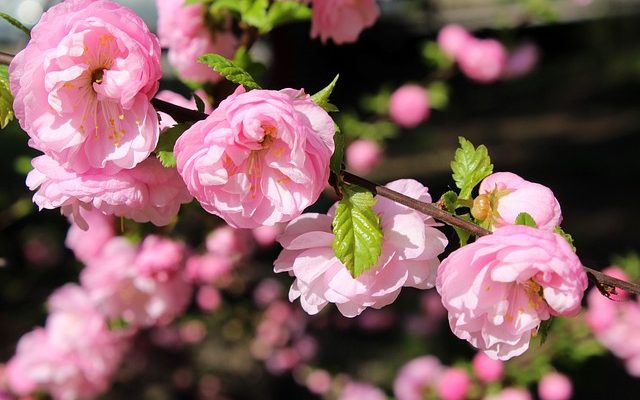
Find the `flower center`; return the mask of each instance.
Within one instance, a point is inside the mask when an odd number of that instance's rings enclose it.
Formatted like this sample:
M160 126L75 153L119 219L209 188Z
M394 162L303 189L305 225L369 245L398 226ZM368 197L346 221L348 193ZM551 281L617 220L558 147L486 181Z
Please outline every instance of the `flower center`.
M262 148L266 148L270 146L277 136L277 128L271 125L267 124L262 124L261 127L262 128L264 132L264 136L263 137L259 142L262 146Z
M105 70L104 68L99 68L94 70L93 70L91 74L91 80L92 84L95 83L100 84L103 82L103 78Z

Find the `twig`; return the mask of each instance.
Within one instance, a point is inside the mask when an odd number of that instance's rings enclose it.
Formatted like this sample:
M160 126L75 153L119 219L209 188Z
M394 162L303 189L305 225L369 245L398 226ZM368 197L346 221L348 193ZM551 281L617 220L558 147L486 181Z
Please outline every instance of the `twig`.
M13 59L14 57L14 55L8 53L2 52L0 52L0 64L5 65L9 65Z

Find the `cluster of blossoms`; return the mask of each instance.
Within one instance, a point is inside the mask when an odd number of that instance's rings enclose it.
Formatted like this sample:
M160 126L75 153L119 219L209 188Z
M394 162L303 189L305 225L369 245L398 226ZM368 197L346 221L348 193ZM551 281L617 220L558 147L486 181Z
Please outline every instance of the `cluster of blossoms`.
M635 377L640 377L640 301L636 299L631 299L627 292L619 290L613 295L611 300L603 296L596 290L592 289L587 298L588 308L585 318L598 340L615 355L624 361L628 373ZM621 268L611 267L602 271L619 279L629 280L628 276Z
M456 61L464 74L471 79L481 83L491 83L503 78L513 78L527 74L536 66L539 57L537 48L534 44L527 42L518 47L510 54L499 41L492 39L478 39L461 26L452 24L442 28L438 35L438 43L443 52Z

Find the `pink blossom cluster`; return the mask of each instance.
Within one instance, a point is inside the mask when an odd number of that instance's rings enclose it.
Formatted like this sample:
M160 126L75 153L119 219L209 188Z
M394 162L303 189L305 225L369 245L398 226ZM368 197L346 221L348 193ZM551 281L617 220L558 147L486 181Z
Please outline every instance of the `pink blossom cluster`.
M291 370L303 363L310 361L316 355L317 344L314 338L306 333L307 321L306 315L286 302L278 300L268 305L264 312L262 319L256 329L256 336L251 345L251 352L256 359L263 360L267 368L271 373L280 374Z
M302 215L289 223L279 240L284 249L274 263L274 272L287 272L296 278L289 291L290 301L299 298L303 309L310 314L316 314L329 303L335 303L339 311L347 317L355 317L368 307L380 308L393 302L399 294L403 286L425 289L433 287L439 262L438 257L444 250L448 239L436 228L437 224L432 218L387 199L376 197L377 201L373 209L380 217L384 240L378 263L368 271L355 278L349 272L343 263L335 256L332 246L334 236L331 227L335 207L327 215L311 213ZM388 183L386 187L425 202L431 201L428 189L415 180L404 179Z
M379 16L380 12L375 0L310 0L313 8L311 32L311 38L319 37L324 44L328 39L332 39L338 45L346 43L355 42L360 34L364 29L373 25Z
M158 12L158 33L161 45L168 48L168 61L177 71L180 77L186 81L198 83L215 82L220 80L221 76L208 66L197 61L198 57L210 53L215 53L232 59L240 42L231 31L229 18L223 26L214 28L207 23L206 17L207 9L203 3L197 3L188 5L185 0L156 0Z
M585 316L586 321L599 341L616 356L624 361L627 372L634 377L640 377L640 299L631 299L627 292L618 290L618 293L614 294L611 299L601 295L598 290L593 288L587 298L587 312ZM617 267L609 267L602 272L619 279L629 280L628 275L621 269Z
M566 240L558 234L521 225L497 228L492 235L480 237L476 241L453 252L442 263L438 271L436 287L449 314L449 324L454 334L494 358L505 360L523 353L528 348L531 337L537 334L540 324L552 316L574 316L579 312L583 294L587 287L587 278L581 263Z
M317 106L303 90L285 89L279 91L267 90L254 90L246 93L240 86L234 94L225 99L205 120L197 122L178 139L174 149L178 170L189 190L206 211L221 216L229 225L240 228L255 228L261 225L273 225L296 218L304 209L315 202L326 185L329 173L329 161L334 149L333 137L335 130L334 122L324 110Z
M440 30L437 40L441 50L457 62L461 71L469 78L481 83L491 83L503 78L512 78L524 75L530 72L536 65L539 55L536 46L530 43L525 43L516 49L510 54L500 42L494 39L483 39L477 38L460 25L450 24Z
M44 328L37 328L23 336L18 343L16 353L7 364L5 376L8 387L14 394L25 396L41 391L47 392L55 399L93 398L105 391L129 344L130 332L110 330L104 315L94 306L86 290L76 285L68 284L52 294L48 303L50 313Z
M33 29L30 42L13 60L10 66L10 85L14 98L14 110L22 127L30 137L29 145L45 154L32 160L33 169L27 177L27 185L35 192L34 201L41 209L60 208L65 215L72 215L81 228L87 227L80 217L79 209L94 207L106 213L161 225L168 224L181 205L192 199L175 171L163 168L158 161L148 157L157 145L159 134L158 116L149 102L157 90L161 74L159 41L134 12L109 0L67 0L51 8Z

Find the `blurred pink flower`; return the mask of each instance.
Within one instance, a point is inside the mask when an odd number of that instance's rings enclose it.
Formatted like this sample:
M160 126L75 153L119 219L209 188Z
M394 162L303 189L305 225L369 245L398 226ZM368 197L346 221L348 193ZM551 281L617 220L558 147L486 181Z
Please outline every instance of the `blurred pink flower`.
M88 228L84 230L74 222L73 214L70 217L71 225L67 234L65 245L74 252L77 259L85 263L97 256L108 241L115 236L114 218L106 215L97 209L89 209L79 208L78 211L84 223L86 223Z
M257 305L261 307L265 307L281 297L283 294L283 288L281 284L276 280L272 278L266 278L259 283L255 289L253 295L254 301Z
M505 70L508 56L505 48L499 41L492 39L481 39L473 38L464 42L464 45L460 48L456 59L462 72L469 78L481 83L491 83L501 78Z
M456 60L468 40L474 40L473 36L462 26L455 24L448 24L439 31L437 38L437 42L442 51L452 58Z
M520 77L529 74L536 66L540 57L538 46L532 42L524 42L514 49L511 52L508 56L507 62L503 76L504 78L511 79Z
M461 368L446 368L439 377L437 385L437 392L442 400L462 400L466 398L471 384L471 379L465 370Z
M214 284L229 277L233 268L233 261L229 257L212 253L208 253L203 255L193 255L188 258L186 266L186 276L190 282L201 284Z
M198 57L210 53L215 53L232 59L239 42L230 30L230 20L221 27L211 31L205 21L207 10L204 4L185 5L185 0L156 0L158 11L158 33L161 45L169 50L168 55L169 63L175 68L182 79L187 81L200 83L220 81L221 76L208 66L197 61Z
M318 395L322 395L328 393L331 387L332 378L330 374L325 370L321 369L317 369L309 373L305 380L305 384L311 393Z
M373 25L379 16L380 12L375 0L311 0L313 8L311 34L312 39L319 37L324 44L330 37L337 45L356 41L362 30Z
M203 286L198 289L196 297L196 301L201 310L209 312L217 310L220 306L222 301L220 293L217 289L211 286Z
M134 327L146 327L167 324L184 311L190 299L192 290L191 285L185 280L182 262L183 256L172 254L166 259L151 260L154 251L158 257L166 257L168 253L184 251L182 246L167 248L166 240L150 235L137 247L122 237L115 237L106 244L99 256L90 261L80 275L81 284L86 288L91 299L109 319L122 319Z
M587 287L587 278L580 261L564 238L554 233L519 225L499 228L491 235L480 237L476 241L453 252L443 261L438 270L436 286L449 313L450 327L455 335L468 341L491 357L505 360L521 354L528 349L531 336L536 334L541 322L553 316L573 316L579 312L583 294Z
M515 174L508 172L499 172L486 177L482 182L479 189L479 195L489 201L485 202L489 208L483 211L486 215L487 226L494 230L500 227L514 224L518 215L523 212L530 214L539 229L553 231L562 221L561 209L559 203L550 189L542 185L527 181Z
M391 96L389 102L389 112L391 119L399 125L405 128L414 128L427 119L430 114L430 105L427 90L419 85L411 84L405 84L396 90Z
M242 258L248 257L253 250L255 246L251 230L246 229L237 229L225 224L217 227L206 236L206 247L209 252L215 254L228 257L235 260Z
M46 155L37 157L32 160L33 170L28 174L26 184L34 192L33 201L42 209L61 208L62 213L73 217L75 224L82 229L88 229L87 223L82 217L80 209L94 207L106 214L129 218L139 222L151 222L157 225L167 225L178 212L181 204L191 201L191 197L175 169L163 167L156 158L152 156L131 170L123 170L110 174L102 169L91 169L81 174L66 169L53 159Z
M148 157L157 144L159 131L157 115L150 102L157 89L161 74L159 41L132 10L107 0L68 0L48 10L33 29L28 46L14 58L10 66L11 90L15 98L14 109L21 126L30 136L29 144L56 160L66 168L82 173L92 168L130 169Z
M48 393L55 399L93 398L106 390L128 344L129 333L110 330L103 316L93 307L90 299L83 289L77 285L69 284L55 291L49 301L50 314L47 320L45 328L38 328L23 336L19 341L16 353L7 365L6 376L8 384L12 391L19 395L26 396L40 390Z
M272 247L276 242L277 236L283 232L285 224L277 224L272 226L260 226L256 228L252 229L252 234L254 239L258 246L263 248Z
M349 144L345 153L347 166L358 174L367 174L377 167L380 163L383 155L383 151L379 144L373 140L363 139L358 139Z
M482 352L478 352L472 359L472 365L473 371L478 380L484 383L492 383L501 380L504 374L504 364L502 361L493 359Z
M343 389L338 397L338 400L361 400L365 399L370 400L386 400L387 398L382 390L372 385L365 382L352 381L347 383Z
M348 317L358 316L367 307L380 308L393 302L403 286L425 289L433 286L439 261L437 257L445 248L448 239L435 226L439 225L430 217L379 196L373 210L380 216L384 237L384 242L378 264L357 278L353 278L345 266L336 257L332 248L333 234L331 229L332 215L304 214L290 223L279 240L284 249L274 264L276 272L287 272L296 278L289 291L289 297L291 301L299 297L303 309L310 314L316 314L329 303L335 303L342 314ZM391 182L386 187L425 202L431 201L428 189L415 180L406 179Z
M393 388L395 397L399 400L421 400L427 398L426 393L434 393L436 385L444 369L439 360L433 356L421 356L410 361L401 368L394 381Z
M495 400L532 400L532 396L525 388L517 387L507 387L502 390L496 397L495 395Z
M174 149L178 168L189 190L206 211L221 216L229 225L240 228L253 228L263 225L272 225L295 218L308 206L315 202L326 185L329 173L329 161L334 149L333 137L335 129L334 121L301 90L285 89L279 91L257 90L245 92L241 86L235 93L223 101L208 118L195 124L179 138Z
M571 381L566 375L557 372L553 372L545 375L538 384L538 394L541 400L568 400L572 397L573 391L573 387Z

